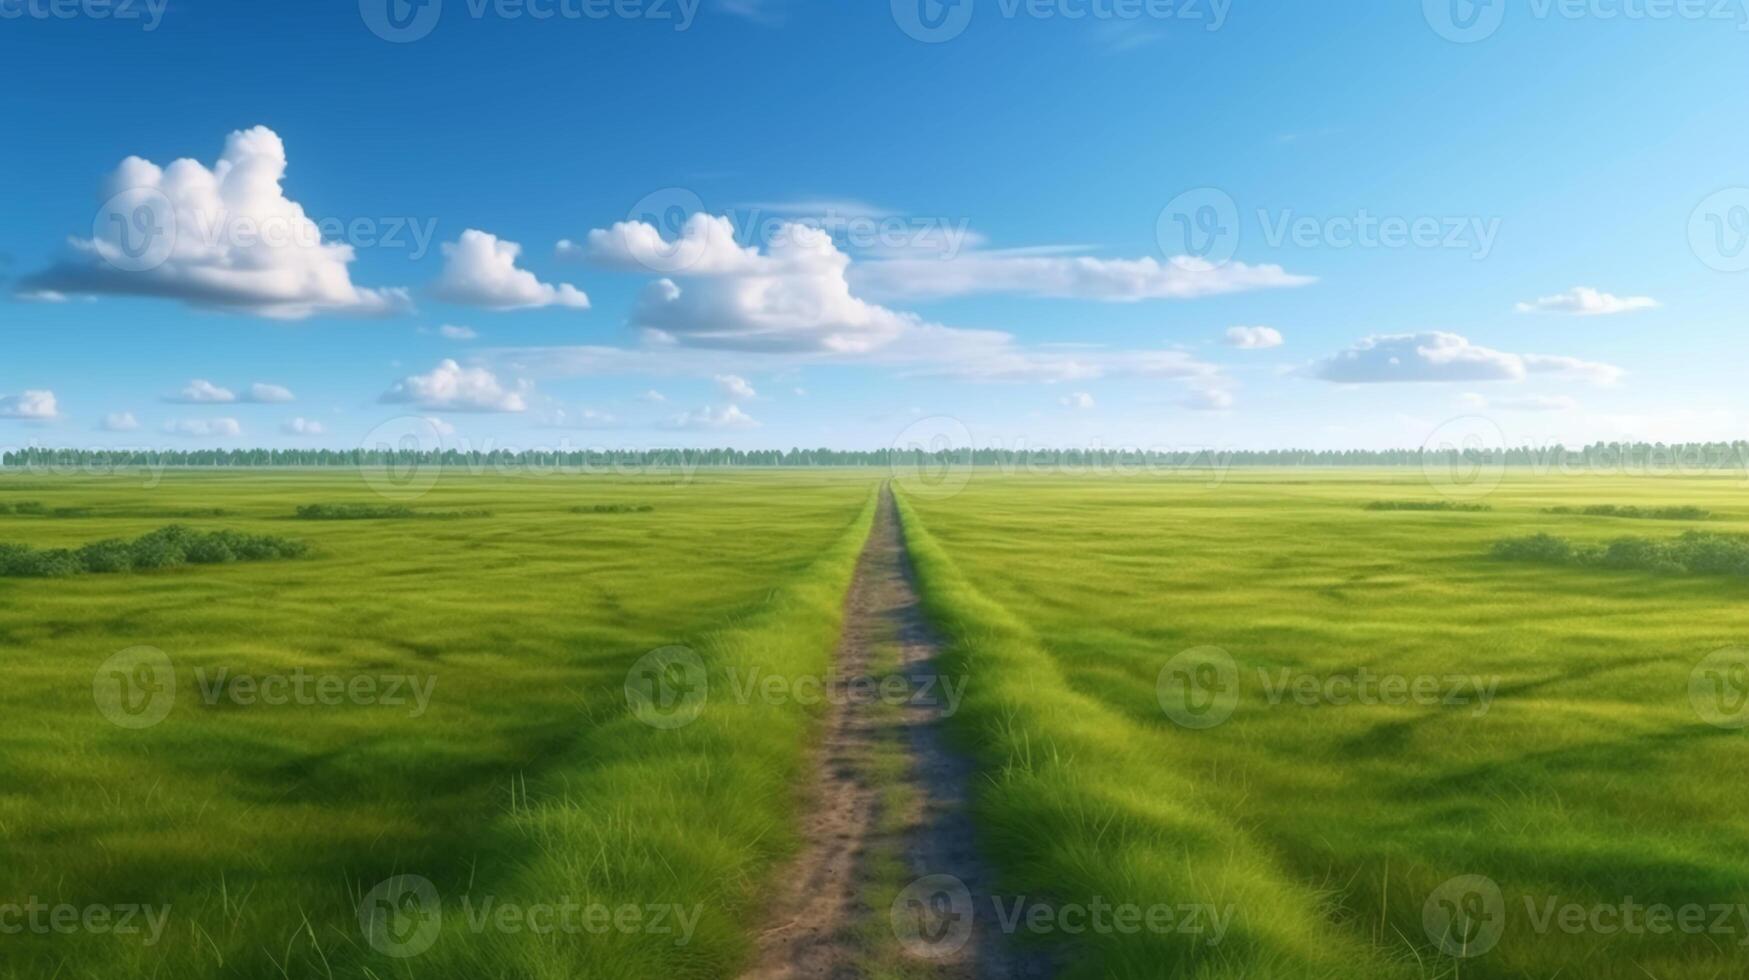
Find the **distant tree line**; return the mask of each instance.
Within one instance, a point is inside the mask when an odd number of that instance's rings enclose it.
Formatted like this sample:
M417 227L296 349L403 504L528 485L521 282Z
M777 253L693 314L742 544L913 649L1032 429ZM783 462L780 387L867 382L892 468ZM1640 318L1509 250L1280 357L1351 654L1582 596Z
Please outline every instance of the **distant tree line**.
M130 467L452 467L485 471L512 469L642 469L720 467L884 467L896 469L964 465L1018 470L1064 468L1163 468L1424 466L1493 467L1593 470L1628 469L1719 469L1749 467L1749 441L1698 443L1596 443L1576 449L1562 446L1455 450L1233 450L1216 448L1171 450L1111 449L887 449L860 451L826 449L752 450L718 449L579 450L239 449L158 450L21 448L0 454L0 466L21 468L101 470Z

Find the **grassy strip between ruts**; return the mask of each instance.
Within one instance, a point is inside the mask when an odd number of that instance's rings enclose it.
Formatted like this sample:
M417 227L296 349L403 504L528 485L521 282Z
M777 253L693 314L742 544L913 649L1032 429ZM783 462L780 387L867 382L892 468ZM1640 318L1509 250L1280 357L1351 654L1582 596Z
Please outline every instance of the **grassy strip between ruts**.
M926 611L948 639L945 668L968 679L964 704L952 722L985 776L972 802L984 849L1002 877L1002 892L1036 902L1089 905L1098 902L1146 907L1198 903L1232 912L1230 929L1218 947L1185 932L1099 933L1048 937L1073 944L1063 957L1066 977L1153 978L1167 975L1200 978L1270 977L1285 980L1320 978L1352 980L1402 974L1375 951L1333 927L1328 897L1291 878L1246 832L1197 802L1194 783L1181 775L1194 761L1163 758L1144 727L1072 689L1060 667L1027 626L968 582L901 495L899 504Z
M513 903L557 902L562 897L590 907L678 910L668 921L675 931L618 930L537 935L471 931L461 910L446 902L442 936L418 964L422 976L465 976L488 980L569 980L582 976L631 980L731 976L748 957L774 867L796 847L797 795L821 706L737 699L734 677L825 678L840 634L846 595L875 514L875 493L857 518L803 575L777 590L759 612L696 640L695 652L706 670L705 698L695 719L670 729L647 724L631 713L601 722L488 832L481 874L470 886ZM677 935L679 919L697 917L686 937ZM382 977L401 975L393 963L382 963ZM485 867L505 868L506 874L486 874Z

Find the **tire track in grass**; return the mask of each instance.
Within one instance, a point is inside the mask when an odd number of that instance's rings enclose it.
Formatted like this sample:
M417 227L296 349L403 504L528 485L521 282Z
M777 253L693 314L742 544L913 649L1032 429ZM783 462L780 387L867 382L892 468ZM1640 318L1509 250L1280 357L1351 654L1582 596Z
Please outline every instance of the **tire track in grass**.
M995 927L988 872L979 860L966 800L971 763L947 749L941 724L958 703L935 661L944 646L924 618L892 491L883 487L875 520L851 584L832 682L833 694L802 823L803 846L792 864L779 875L768 924L758 937L755 964L743 980L883 977L1030 978L1050 975L1043 959L1018 955ZM884 677L903 677L902 697L874 693L896 690Z

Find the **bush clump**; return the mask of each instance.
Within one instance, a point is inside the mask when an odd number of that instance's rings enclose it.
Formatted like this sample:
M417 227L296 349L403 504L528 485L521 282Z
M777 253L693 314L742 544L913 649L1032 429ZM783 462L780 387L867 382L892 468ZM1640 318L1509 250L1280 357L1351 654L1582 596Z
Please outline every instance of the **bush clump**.
M303 542L267 535L254 535L231 531L198 532L184 526L171 524L131 541L108 539L88 544L76 550L58 549L36 549L16 544L0 544L0 577L65 577L81 574L101 574L169 568L190 564L217 564L238 561L257 561L303 557L309 548Z
M1658 540L1634 536L1618 538L1601 545L1577 545L1564 539L1545 534L1501 540L1495 544L1492 553L1495 558L1579 567L1592 567L1649 572L1658 575L1712 575L1749 576L1749 537L1690 531L1672 539Z
M1388 501L1380 500L1367 504L1365 509L1373 511L1441 511L1464 512L1484 512L1492 509L1490 505L1452 501Z
M298 506L295 513L295 518L309 520L351 520L420 518L445 519L491 517L493 512L481 509L442 511L418 511L404 505L347 504L314 504Z
M572 508L572 513L591 514L649 513L655 509L652 504L636 504L616 503L614 504L600 504L579 506Z
M89 507L59 507L51 508L38 501L20 501L13 503L0 503L0 515L35 516L70 518L91 516L95 511Z
M1580 507L1561 506L1549 508L1546 512L1552 514L1623 518L1634 519L1687 520L1705 520L1713 517L1710 511L1694 506L1672 506L1647 508L1631 505L1615 505L1611 504Z

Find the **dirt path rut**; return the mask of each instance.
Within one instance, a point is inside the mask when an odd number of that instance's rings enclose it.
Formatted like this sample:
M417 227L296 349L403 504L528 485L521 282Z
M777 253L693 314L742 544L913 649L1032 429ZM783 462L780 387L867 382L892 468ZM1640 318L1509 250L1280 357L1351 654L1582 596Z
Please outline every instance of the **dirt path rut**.
M780 890L746 980L867 977L880 964L895 966L907 977L978 978L1043 978L1050 972L1040 958L1017 955L995 925L987 871L978 861L965 799L971 766L946 747L940 725L959 702L953 688L962 682L939 674L935 660L943 645L923 616L894 499L884 487L873 528L854 575L836 660L835 693L812 783L800 855L775 878ZM898 648L898 670L907 680L902 698L869 695L877 653L891 643ZM903 863L898 900L873 908L868 893L880 879L873 863L883 858ZM904 780L908 805L899 815L882 812L894 778ZM895 778L888 763L895 750L904 754L903 774Z

